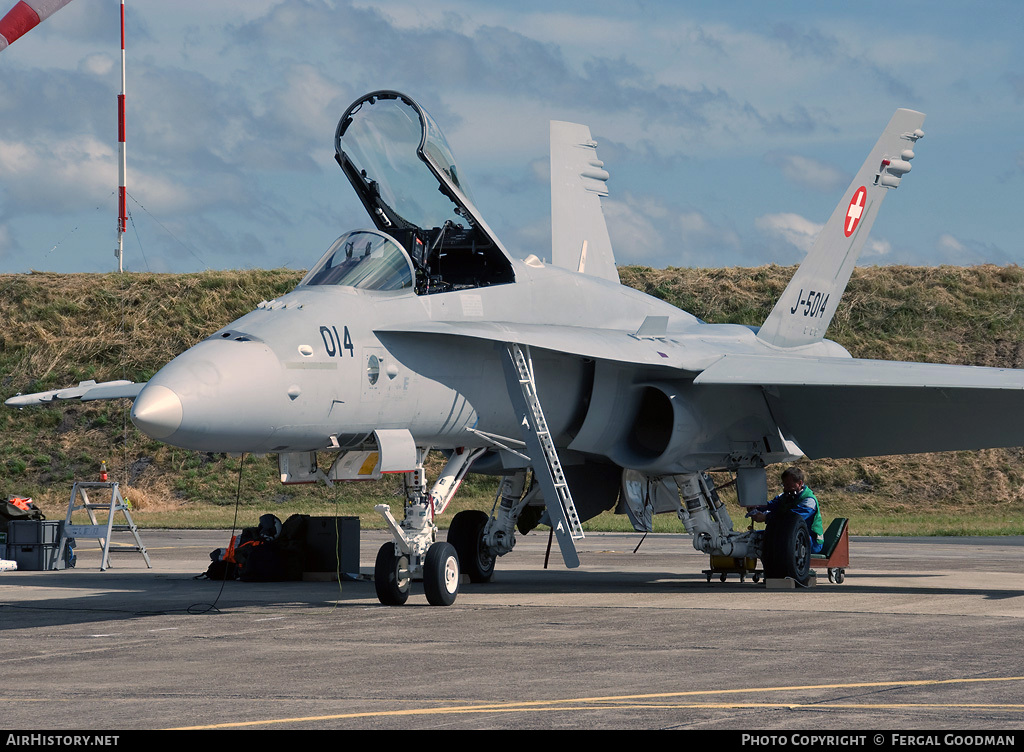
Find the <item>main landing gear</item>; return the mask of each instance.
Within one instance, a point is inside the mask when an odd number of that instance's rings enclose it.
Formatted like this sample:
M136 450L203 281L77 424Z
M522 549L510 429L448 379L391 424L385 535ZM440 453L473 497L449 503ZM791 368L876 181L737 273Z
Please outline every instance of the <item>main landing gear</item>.
M496 557L484 540L484 534L489 518L488 513L477 510L464 510L455 515L449 529L447 539L457 553L464 572L473 583L489 582L493 575L496 561Z
M800 584L807 584L810 572L811 545L808 528L803 518L794 512L770 515L763 537L761 557L766 578L790 578Z

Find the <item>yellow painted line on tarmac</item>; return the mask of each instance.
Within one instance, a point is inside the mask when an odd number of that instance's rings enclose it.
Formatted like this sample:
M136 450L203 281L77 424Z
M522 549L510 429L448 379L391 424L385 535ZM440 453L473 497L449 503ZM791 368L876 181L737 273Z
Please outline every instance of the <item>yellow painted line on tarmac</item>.
M950 679L944 680L918 680L746 688L578 698L516 702L416 708L400 710L374 711L226 723L174 728L166 730L203 730L376 717L401 717L406 716L538 711L630 709L714 709L781 708L891 709L960 708L1012 710L1024 710L1024 705L1017 704L899 703L860 704L819 702L811 703L744 703L740 702L700 703L661 703L652 701L698 696L836 689L853 689L893 687L935 686L961 684L1023 681L1024 676Z

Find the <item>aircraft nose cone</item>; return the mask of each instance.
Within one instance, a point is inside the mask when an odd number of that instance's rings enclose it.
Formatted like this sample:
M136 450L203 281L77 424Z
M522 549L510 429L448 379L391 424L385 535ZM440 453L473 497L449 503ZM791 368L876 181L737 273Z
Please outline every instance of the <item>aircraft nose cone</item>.
M175 433L181 425L183 413L181 400L175 392L164 386L152 383L144 388L136 399L131 412L132 422L146 435L155 439L165 439Z
M278 356L264 343L251 340L207 339L194 346L163 367L140 393L132 413L134 424L150 437L181 447L198 451L225 452L268 451L273 445L267 443L277 427L302 420L288 389L293 380L285 381L285 370Z

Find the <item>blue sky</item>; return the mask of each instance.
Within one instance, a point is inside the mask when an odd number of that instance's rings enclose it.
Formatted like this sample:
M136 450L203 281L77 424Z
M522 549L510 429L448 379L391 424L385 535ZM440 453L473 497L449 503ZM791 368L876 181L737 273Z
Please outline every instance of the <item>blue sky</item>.
M569 120L589 125L611 177L605 211L618 262L665 266L724 266L798 262L897 106L928 114L913 171L886 202L860 264L1024 263L1017 218L1024 191L1024 2L899 2L557 2L249 0L128 0L128 182L133 223L125 240L126 269L181 272L210 268L309 267L342 232L371 224L333 159L333 133L340 114L360 94L384 87L403 91L424 105L444 130L486 220L514 255L549 257L548 120ZM116 270L117 96L119 85L118 0L76 0L0 53L0 272Z

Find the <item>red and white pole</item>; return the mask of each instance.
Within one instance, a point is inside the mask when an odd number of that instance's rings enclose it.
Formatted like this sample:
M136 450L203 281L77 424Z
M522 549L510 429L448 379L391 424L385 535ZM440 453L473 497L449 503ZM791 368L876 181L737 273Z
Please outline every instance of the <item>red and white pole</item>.
M126 138L125 117L126 62L125 49L125 9L124 0L121 0L121 92L118 97L119 164L119 201L118 244L115 253L118 260L118 271L123 273L123 235L126 231L127 214L126 173L126 157L125 142Z
M2 50L54 13L69 3L72 0L20 0L0 21L0 50Z

